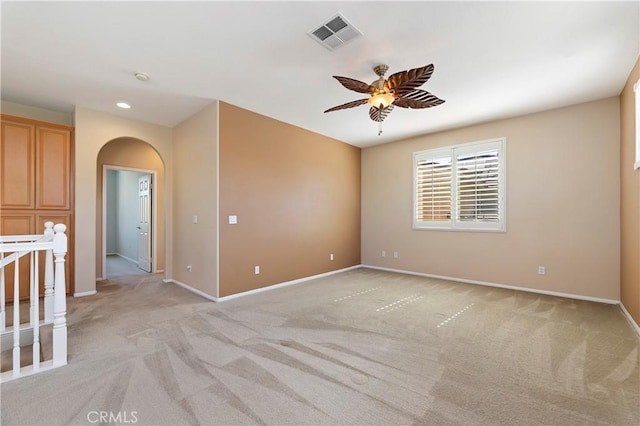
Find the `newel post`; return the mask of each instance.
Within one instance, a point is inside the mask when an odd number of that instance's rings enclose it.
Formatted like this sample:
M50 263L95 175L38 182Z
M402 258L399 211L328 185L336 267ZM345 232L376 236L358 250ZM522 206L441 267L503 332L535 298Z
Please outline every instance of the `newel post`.
M53 250L51 249L45 251L45 262L44 285L44 315L45 323L49 324L53 322L54 312L53 314L54 298L54 273ZM52 241L54 235L53 222L47 221L45 224L44 236L46 241Z
M53 330L53 366L67 365L67 334L66 311L66 291L65 268L65 255L67 251L67 237L64 232L66 231L66 225L57 223L54 227L55 234L53 238L53 253L55 260L54 283L54 307Z

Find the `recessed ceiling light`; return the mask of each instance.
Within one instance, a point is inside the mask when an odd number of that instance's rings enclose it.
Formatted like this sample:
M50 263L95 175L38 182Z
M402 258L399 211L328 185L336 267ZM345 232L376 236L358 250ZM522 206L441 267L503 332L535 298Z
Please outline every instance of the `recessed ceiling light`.
M116 105L120 108L125 109L129 109L132 107L127 103L123 102L119 102Z

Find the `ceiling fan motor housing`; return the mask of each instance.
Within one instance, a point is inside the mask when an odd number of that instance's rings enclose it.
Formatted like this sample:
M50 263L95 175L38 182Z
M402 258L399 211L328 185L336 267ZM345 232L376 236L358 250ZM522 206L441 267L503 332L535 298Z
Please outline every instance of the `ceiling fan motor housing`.
M382 76L378 79L371 83L371 86L377 91L374 93L384 93L386 92L384 86L384 85L386 81Z
M377 75L382 78L388 70L389 68L389 66L385 64L378 64L380 65L376 65L373 69L376 74Z
M385 64L380 64L373 68L374 72L379 76L379 79L371 83L371 86L376 90L372 95L381 94L391 93L393 92L388 92L385 88L386 79L384 77L385 73L389 70L389 66Z

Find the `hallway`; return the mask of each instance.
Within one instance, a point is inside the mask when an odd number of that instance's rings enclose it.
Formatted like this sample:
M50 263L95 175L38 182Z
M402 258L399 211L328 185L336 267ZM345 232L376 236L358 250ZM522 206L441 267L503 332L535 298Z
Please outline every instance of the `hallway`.
M149 275L145 270L139 269L136 263L117 255L107 255L107 269L106 267L107 275L107 279L120 277L130 275Z

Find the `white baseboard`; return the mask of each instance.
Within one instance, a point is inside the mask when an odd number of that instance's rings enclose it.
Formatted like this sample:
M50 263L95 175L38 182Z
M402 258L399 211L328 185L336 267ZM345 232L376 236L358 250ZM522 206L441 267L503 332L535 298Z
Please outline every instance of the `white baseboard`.
M640 325L637 324L631 315L627 310L623 304L624 303L620 302L619 306L627 320L638 335L639 337L640 335Z
M284 287L301 283L315 279L324 277L348 271L360 268L362 265L357 265L349 267L319 274L298 279L280 283L269 286L251 290L227 296L217 298L217 302L221 302L249 295Z
M466 283L507 289L542 294L559 297L609 304L619 304L621 301L610 299L600 298L588 296L544 290L500 284L454 277L437 275L396 269L387 268L369 265L361 265L362 267L367 268L405 274L448 280Z
M356 265L351 267L341 269L293 280L276 284L231 295L222 297L218 297L212 296L179 281L172 279L163 279L163 282L168 283L173 283L207 299L217 303L262 292L297 284L316 279L359 268L362 266L360 265Z
M77 298L82 297L91 296L97 294L97 291L95 290L91 290L93 291L80 292L74 293L73 296Z
M124 259L134 263L138 264L138 260L133 259L119 253L116 253L114 254Z
M218 302L218 298L215 297L203 292L203 291L199 290L184 283L173 279L163 279L164 284L165 283L173 283L185 289L198 295L214 302Z

